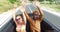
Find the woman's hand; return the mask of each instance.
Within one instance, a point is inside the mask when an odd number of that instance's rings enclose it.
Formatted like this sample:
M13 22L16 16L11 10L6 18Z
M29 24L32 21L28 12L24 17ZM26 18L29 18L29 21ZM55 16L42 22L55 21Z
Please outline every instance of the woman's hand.
M26 9L26 4L23 0L21 6L21 9L20 7L21 12L23 12L24 13Z
M25 0L21 0L21 7L22 5L25 9L26 5L26 4Z
M25 8L22 6L21 6L20 10L23 14L25 12Z

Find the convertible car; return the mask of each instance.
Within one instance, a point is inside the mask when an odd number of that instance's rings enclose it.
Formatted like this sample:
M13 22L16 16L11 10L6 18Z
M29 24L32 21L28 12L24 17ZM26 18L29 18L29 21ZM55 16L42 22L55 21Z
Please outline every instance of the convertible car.
M47 24L48 20L44 18L41 24L41 32L59 32L59 31L55 29L48 23ZM15 27L16 29L16 26L13 20L12 18L7 24L4 24L6 25L1 28L1 32L16 32ZM26 27L26 31L29 32L30 32L30 25L28 24L31 24L27 21ZM29 14L30 16L32 15L30 14Z
M54 26L53 24L49 22L49 20L48 20L44 17L44 19L42 20L42 23L41 23L41 32L60 32L58 28ZM12 18L6 24L4 24L4 26L0 28L0 32L16 32L16 29L15 28L16 28L16 25L13 20ZM27 32L32 32L30 31L30 23L27 21L27 23L26 23L26 30ZM29 15L32 18L32 14L30 12ZM30 10L27 8L27 10ZM28 6L27 6L28 7ZM33 8L33 7L32 8ZM33 10L33 9L32 9ZM27 11L28 12L28 11Z

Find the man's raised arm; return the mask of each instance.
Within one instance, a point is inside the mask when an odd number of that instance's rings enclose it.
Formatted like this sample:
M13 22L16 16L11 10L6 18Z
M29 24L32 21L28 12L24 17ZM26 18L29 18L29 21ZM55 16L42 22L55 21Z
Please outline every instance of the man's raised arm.
M40 19L38 20L42 21L43 19L43 14L44 16L42 9L41 11L40 7L37 7L40 15Z
M42 21L44 13L43 15L43 12L40 7L40 3L36 0L34 3L35 5L38 9L40 15L40 19L38 20Z

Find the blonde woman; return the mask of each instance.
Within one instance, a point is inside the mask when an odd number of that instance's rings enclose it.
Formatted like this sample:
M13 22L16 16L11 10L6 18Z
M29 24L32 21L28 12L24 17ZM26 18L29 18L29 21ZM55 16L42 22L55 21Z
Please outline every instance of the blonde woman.
M22 15L24 16L18 15L13 14L13 19L16 25L16 31L19 32L26 32L26 20L24 14Z

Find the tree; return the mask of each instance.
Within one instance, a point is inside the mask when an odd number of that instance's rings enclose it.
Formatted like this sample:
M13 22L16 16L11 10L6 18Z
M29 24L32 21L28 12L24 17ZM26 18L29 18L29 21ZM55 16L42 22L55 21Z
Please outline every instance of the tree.
M39 0L41 2L45 0Z
M52 4L52 2L56 1L54 0L45 0L47 1L51 2L49 3Z
M45 0L37 0L41 2ZM28 1L32 1L34 0L30 0Z
M17 1L15 0L8 0L9 2L13 4L13 3Z

